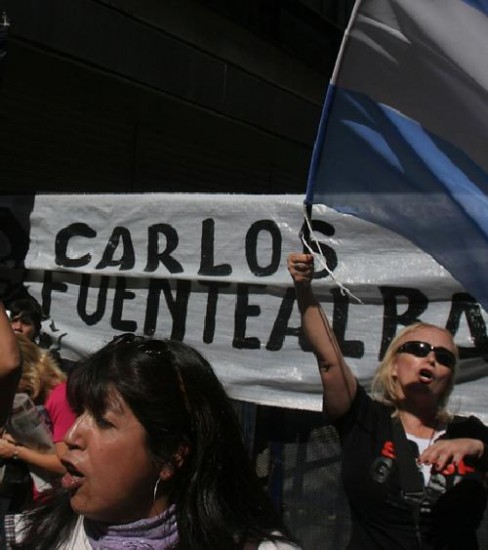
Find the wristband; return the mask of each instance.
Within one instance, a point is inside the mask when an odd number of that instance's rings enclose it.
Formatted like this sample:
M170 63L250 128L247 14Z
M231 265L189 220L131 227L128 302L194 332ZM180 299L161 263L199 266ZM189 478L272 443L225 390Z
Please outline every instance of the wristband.
M13 460L17 460L19 459L18 452L18 448L15 444L14 451L12 457Z

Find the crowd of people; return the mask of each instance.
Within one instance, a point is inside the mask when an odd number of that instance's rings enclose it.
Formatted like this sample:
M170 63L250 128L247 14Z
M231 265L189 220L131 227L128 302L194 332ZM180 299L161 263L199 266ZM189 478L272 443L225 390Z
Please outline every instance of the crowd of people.
M0 442L0 459L13 471L23 465L24 484L0 489L0 511L3 516L0 549L77 550L132 548L208 550L291 550L299 547L262 484L244 446L240 426L231 401L206 358L185 343L123 334L80 362L66 375L51 354L37 345L42 318L39 306L25 301L6 309L0 302L0 414L3 430ZM316 357L323 388L323 409L327 421L335 427L342 448L342 482L351 508L352 527L348 549L478 550L477 532L487 504L488 429L478 418L451 415L447 407L458 366L458 352L451 333L441 327L419 322L405 328L392 341L377 370L369 393L358 381L347 364L325 314L312 289L315 263L311 254L290 253L287 266L294 283L304 333ZM43 447L30 444L13 425L18 395L30 402L51 441Z

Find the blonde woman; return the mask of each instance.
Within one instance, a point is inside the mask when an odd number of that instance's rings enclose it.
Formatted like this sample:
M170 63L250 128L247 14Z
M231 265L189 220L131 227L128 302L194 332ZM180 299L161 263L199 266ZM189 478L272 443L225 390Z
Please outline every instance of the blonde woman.
M16 334L23 361L23 373L18 387L17 392L27 393L36 405L45 405L51 390L66 381L66 376L58 366L56 362L47 350L42 349L26 337L21 334Z
M445 329L420 322L403 330L391 343L374 379L372 399L358 382L345 360L325 315L313 293L311 284L314 274L313 255L296 253L288 256L288 269L294 281L304 334L311 344L316 357L323 386L324 410L338 432L342 450L342 479L351 509L352 527L349 549L414 549L473 550L478 548L476 532L484 512L487 495L483 481L488 465L488 429L475 417L454 417L448 414L446 405L454 383L458 354L452 335ZM414 493L406 487L405 479L413 476L420 489Z
M66 390L66 375L61 371L48 351L42 349L22 334L16 334L23 362L23 372L17 389L18 393L26 393L45 415L48 426L51 430L54 447L51 451L32 448L19 444L11 434L5 433L0 442L0 457L19 459L26 463L34 474L36 490L40 491L50 485L52 478L64 474L65 470L60 461L67 448L63 440L65 434L73 423L76 417L67 403Z

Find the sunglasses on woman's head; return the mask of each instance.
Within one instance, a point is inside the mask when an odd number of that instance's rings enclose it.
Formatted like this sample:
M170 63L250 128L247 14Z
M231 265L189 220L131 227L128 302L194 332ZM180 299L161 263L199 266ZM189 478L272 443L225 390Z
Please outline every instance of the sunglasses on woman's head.
M166 341L147 338L131 333L124 333L113 338L112 345L118 346L123 345L134 345L140 351L152 358L161 358L166 360L172 367L175 371L182 394L187 412L191 414L190 402L189 401L185 384L179 367L175 361Z
M396 353L407 353L415 356L416 357L425 357L432 351L434 352L436 361L440 364L452 369L455 367L457 359L454 353L445 347L434 347L429 343L421 341L408 341L403 344L397 349Z
M166 356L167 360L171 358L168 346L164 341L151 339L131 333L124 333L113 338L112 345L120 346L121 345L133 345L142 352L151 357Z

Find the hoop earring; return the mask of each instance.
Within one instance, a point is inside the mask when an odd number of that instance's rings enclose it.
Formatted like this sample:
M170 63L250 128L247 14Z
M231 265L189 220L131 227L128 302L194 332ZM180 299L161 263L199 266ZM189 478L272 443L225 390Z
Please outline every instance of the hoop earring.
M158 477L154 487L153 494L153 503L157 502L156 501L157 494L159 487L160 481L161 483L161 479L162 478Z

